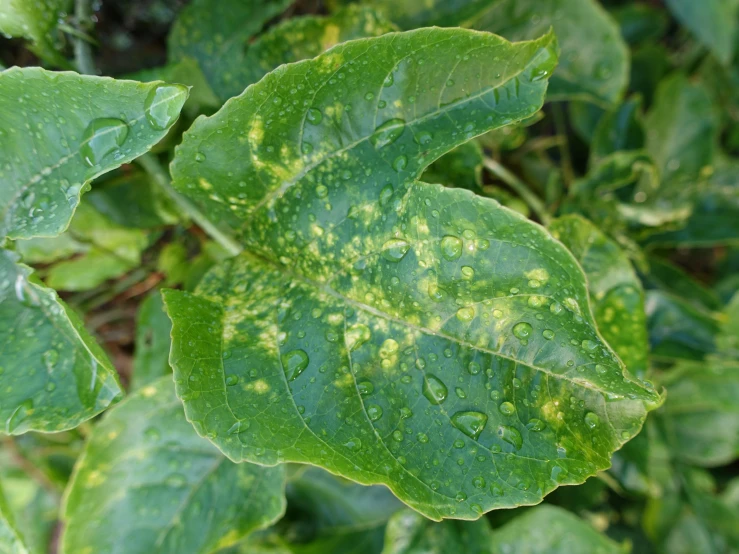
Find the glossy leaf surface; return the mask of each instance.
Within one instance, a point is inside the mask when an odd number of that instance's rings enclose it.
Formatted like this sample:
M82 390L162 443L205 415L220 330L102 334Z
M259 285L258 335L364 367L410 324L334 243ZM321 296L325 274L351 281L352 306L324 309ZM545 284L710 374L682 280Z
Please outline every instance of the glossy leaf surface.
M490 2L488 8L467 23L473 28L493 32L512 40L531 39L553 28L561 46L560 63L552 77L548 98L552 100L573 99L582 99L606 105L617 102L622 95L628 82L629 62L628 51L616 23L596 0L498 0ZM592 44L598 44L598 48L593 48Z
M187 96L187 88L159 83L144 84L99 77L82 76L75 73L56 73L37 68L12 68L0 73L0 150L0 237L21 238L57 235L67 227L87 183L96 177L141 155L161 139L177 118Z
M628 259L618 245L585 219L577 216L565 216L554 221L550 226L550 230L575 256L583 268L588 279L588 289L592 302L595 320L602 335L619 356L629 371L638 376L644 376L647 369L648 340L644 304L644 294L641 284Z
M101 412L123 394L115 370L103 351L85 330L79 316L64 304L54 291L29 280L30 268L16 264L17 255L0 249L0 340L3 344L0 377L0 433L20 434L30 430L52 432L71 428Z
M591 318L584 275L572 256L544 230L492 201L455 189L413 181L432 160L474 135L533 114L541 104L555 59L553 37L515 45L489 34L459 30L429 29L345 43L312 60L287 66L271 74L211 118L198 121L178 149L172 169L176 187L241 232L248 254L221 265L206 276L195 295L166 290L164 302L174 323L171 362L189 420L231 458L269 464L289 460L316 464L362 483L385 483L404 502L430 517L475 518L491 508L536 502L557 484L579 482L608 463L610 453L636 433L655 394L629 376L598 334ZM305 84L299 96L289 96L297 78Z
M283 490L285 481L284 467L267 468L249 464L233 464L207 441L199 437L185 419L181 403L175 395L171 378L166 376L139 390L110 412L96 428L76 466L74 475L67 490L64 510L65 528L62 540L62 553L102 552L131 554L168 553L208 553L236 542L253 530L267 526L283 514L285 507Z

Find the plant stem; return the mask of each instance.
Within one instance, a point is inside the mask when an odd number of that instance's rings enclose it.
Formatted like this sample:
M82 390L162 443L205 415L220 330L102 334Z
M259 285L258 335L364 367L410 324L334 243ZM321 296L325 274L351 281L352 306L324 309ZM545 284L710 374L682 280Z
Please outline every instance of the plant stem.
M239 244L220 230L188 200L176 191L171 185L169 176L152 153L146 153L136 160L149 175L172 199L185 214L186 214L214 240L217 242L233 256L240 254L243 250Z
M82 74L92 75L96 74L96 71L90 44L86 39L80 36L74 36L74 53L78 72ZM92 14L91 9L90 0L75 0L75 16L77 23L80 27L85 26L90 20Z
M567 127L565 119L565 115L562 107L559 103L555 102L551 105L556 133L563 140L559 145L562 167L562 173L564 182L568 189L574 180L574 173L569 146L569 142L567 139Z
M524 182L498 162L491 158L485 157L483 161L485 167L517 193L532 210L544 225L547 225L551 219L543 203L529 188Z

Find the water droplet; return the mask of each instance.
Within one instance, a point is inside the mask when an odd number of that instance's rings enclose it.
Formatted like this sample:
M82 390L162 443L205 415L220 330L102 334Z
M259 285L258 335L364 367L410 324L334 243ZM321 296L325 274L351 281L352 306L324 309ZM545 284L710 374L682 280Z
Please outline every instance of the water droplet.
M466 435L475 440L477 440L484 428L489 417L481 412L471 411L456 412L451 418L452 424Z
M358 438L353 438L342 445L354 452L358 452L361 448L362 444L360 439Z
M43 353L43 360L48 372L51 372L54 368L59 358L59 352L53 349L51 349Z
M596 364L595 367L596 372L601 375L603 375L607 373L607 368L604 366L600 364Z
M226 385L229 386L233 386L237 384L239 379L237 375L228 375L225 380Z
M463 492L460 491L455 497L456 501L458 502L462 502L466 500L467 498L467 494Z
M427 435L424 433L418 433L416 439L417 437L418 442L425 444L428 443L429 439Z
M508 426L502 425L497 428L497 434L501 439L510 444L517 450L521 448L523 444L523 439L519 431L515 428Z
M324 185L319 185L315 188L316 196L319 198L325 198L328 194L328 188Z
M150 91L144 104L145 114L148 122L154 129L161 130L169 128L174 122L178 118L182 104L181 99L186 93L185 87L174 85L161 85Z
M365 99L365 100L369 101L373 99L375 96L373 92L367 92L364 97Z
M433 138L431 134L432 133L426 132L425 131L420 133L414 137L415 142L423 146L427 145L431 142Z
M480 364L476 362L473 361L469 363L467 367L468 371L471 375L476 375L480 372L481 368Z
M514 335L520 340L524 340L528 339L531 335L533 331L532 327L529 323L525 322L519 322L513 327L512 331Z
M361 381L357 383L357 388L361 396L366 396L372 394L374 391L374 385L370 381Z
M542 431L546 427L545 423L541 420L536 418L533 418L528 421L527 427L529 431L536 432Z
M406 127L405 119L395 118L387 121L378 126L370 138L370 141L375 148L378 149L382 148L396 141L403 133Z
M383 82L383 87L389 87L393 85L394 83L394 77L392 73L389 73L386 77Z
M474 308L470 307L464 307L457 310L456 315L457 319L463 322L469 322L473 320L475 315Z
M438 405L442 403L446 400L448 393L448 389L444 383L434 375L429 375L424 379L423 390L423 395L433 404Z
M399 262L407 253L410 247L409 243L401 239L395 238L384 242L382 254L385 259L391 262Z
M585 350L590 352L594 351L597 347L598 346L596 342L595 342L591 340L587 339L582 341L581 345Z
M455 389L455 394L461 399L465 399L467 395L466 394L466 393L462 388L458 387L456 388Z
M371 331L366 325L359 323L352 325L346 332L345 338L348 350L353 352L359 348L371 338Z
M402 432L399 430L394 430L392 434L393 439L398 442L402 442L404 438Z
M485 479L481 476L477 476L473 478L472 482L475 487L479 489L481 489L485 488L486 484L486 483Z
M111 118L101 118L91 121L83 133L81 146L79 150L85 164L91 167L98 165L105 156L119 149L123 144L128 136L129 128L127 124L119 119Z
M445 259L452 261L459 259L463 250L463 243L461 239L455 236L447 235L442 238L440 245L442 254Z
M561 304L555 302L550 305L550 312L555 315L559 315L563 312L563 308Z
M399 348L398 342L391 338L387 338L383 343L380 348L379 354L381 358L387 358L391 356L397 352Z
M392 184L386 184L382 189L380 193L379 200L381 205L385 206L392 196L394 191Z
M587 426L592 429L596 427L600 424L600 418L595 412L589 412L585 414L584 420Z
M296 349L286 353L281 356L282 364L288 381L291 381L295 379L305 370L309 363L309 358L306 352L300 349Z
M27 399L18 405L6 422L6 433L11 434L22 424L33 410L34 406L32 399Z
M515 407L513 403L506 401L502 402L499 406L499 410L502 414L507 415L512 415L515 411Z
M205 155L199 152L197 152L194 158L196 162L202 162L206 159Z
M306 117L309 122L314 125L320 124L323 116L320 110L316 108L310 108L307 112Z
M370 420L374 422L380 419L383 415L383 411L381 407L377 405L372 404L367 406L367 414Z
M551 330L549 329L545 329L542 333L545 339L550 340L551 340L555 337L555 333Z
M392 166L395 171L399 172L405 169L408 161L407 156L403 155L399 155L393 162Z

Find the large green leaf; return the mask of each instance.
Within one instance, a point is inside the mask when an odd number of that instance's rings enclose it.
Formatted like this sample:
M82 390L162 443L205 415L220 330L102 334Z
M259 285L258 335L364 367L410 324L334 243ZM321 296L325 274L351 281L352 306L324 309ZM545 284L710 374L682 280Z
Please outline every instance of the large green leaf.
M59 37L57 35L57 27L65 13L71 6L73 0L0 0L0 32L9 37L22 37L31 40L33 44L32 48L41 58L58 65L68 65L58 50Z
M739 405L736 400L739 395L739 363L712 359L701 363L684 362L668 373L663 383L668 389L668 398L661 413L664 417L667 435L675 456L679 459L691 464L712 467L729 463L739 456Z
M540 227L491 201L465 191L414 181L430 162L474 135L531 115L540 107L556 57L553 35L515 45L488 33L432 28L345 43L310 61L283 66L227 104L215 117L198 119L178 149L172 167L175 186L202 206L203 210L237 228L249 253L211 270L194 294L165 290L165 304L174 324L171 362L189 420L231 458L269 464L290 460L318 465L362 483L385 483L402 500L431 518L475 518L491 508L534 503L558 484L579 482L609 463L609 454L636 433L657 394L623 372L622 364L596 332L582 270L568 251Z
M626 101L606 112L600 119L594 131L590 148L590 163L593 165L610 155L621 150L639 150L644 148L645 135L643 127L641 109L641 97L635 97Z
M163 300L159 291L154 291L140 304L137 316L135 348L133 367L133 374L131 384L131 389L137 389L171 372L168 359L171 343L170 336L172 325L164 310Z
M264 33L248 47L243 69L239 77L239 91L258 81L268 73L281 65L314 57L339 43L354 39L381 35L396 30L395 26L377 15L373 9L350 5L329 17L311 16L290 19Z
M473 28L498 33L512 40L529 39L540 35L553 27L561 45L560 64L552 77L548 99L555 100L578 98L603 104L615 103L620 99L628 83L629 67L628 49L621 35L617 24L596 0L494 0L489 3L489 8L473 18L469 24Z
M667 5L678 20L686 27L724 63L731 61L734 51L736 35L739 28L738 24L739 16L739 3L735 0L701 0L697 2L693 0L666 0Z
M139 156L161 139L177 118L188 93L186 87L158 82L147 84L80 75L67 72L56 73L37 68L12 68L0 73L2 127L0 139L0 237L21 238L57 235L67 227L86 184L98 176Z
M168 39L168 56L173 63L186 58L191 58L197 61L211 88L217 97L223 101L240 93L245 88L241 84L241 76L246 66L245 57L248 41L261 30L266 23L284 10L294 0L194 0L180 12L170 32Z
M267 526L281 516L285 509L284 490L285 476L283 467L267 468L249 464L233 464L208 442L198 437L185 419L181 403L175 395L171 377L163 377L133 394L109 413L95 429L79 461L67 490L64 509L65 528L61 543L63 553L72 554L107 552L111 554L187 553L208 553L236 542L253 530Z
M2 349L0 380L0 433L20 434L30 430L52 432L71 428L101 412L122 395L115 370L103 351L85 330L79 317L60 300L54 291L30 281L30 267L16 264L17 255L0 249L0 342Z
M583 268L588 279L588 289L593 305L593 315L602 335L632 373L644 377L647 369L648 340L644 304L644 294L641 283L635 273L630 262L619 246L600 231L590 222L580 216L566 216L553 221L549 229L575 256Z

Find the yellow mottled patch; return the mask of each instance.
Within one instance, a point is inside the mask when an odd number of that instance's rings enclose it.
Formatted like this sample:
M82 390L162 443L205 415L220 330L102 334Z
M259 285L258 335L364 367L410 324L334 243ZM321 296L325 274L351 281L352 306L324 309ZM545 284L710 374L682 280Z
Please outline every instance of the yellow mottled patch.
M141 390L141 393L144 397L149 398L155 395L157 391L155 387L151 386L147 386Z
M199 180L199 186L205 190L211 190L213 189L213 185L203 178L201 177Z
M93 488L99 486L105 482L106 478L105 474L97 470L92 470L88 475L86 481L86 486L89 488Z
M325 28L323 35L321 39L322 49L326 50L339 42L340 29L337 25L333 24L328 24Z
M343 375L334 381L334 385L338 388L355 388L354 377L349 373Z
M328 316L328 322L333 325L337 325L341 323L342 323L343 319L342 315L338 313L333 313Z
M119 434L119 432L117 431L112 431L107 434L107 438L109 441L113 441Z
M253 121L248 135L249 139L250 146L254 148L258 147L261 143L264 137L264 128L263 123L261 118L257 116Z
M252 390L258 394L264 394L270 390L270 386L262 379L260 379L246 386L245 385L245 389Z
M549 280L550 276L546 270L542 268L538 268L527 272L525 272L526 277L531 280L536 280L544 283Z

